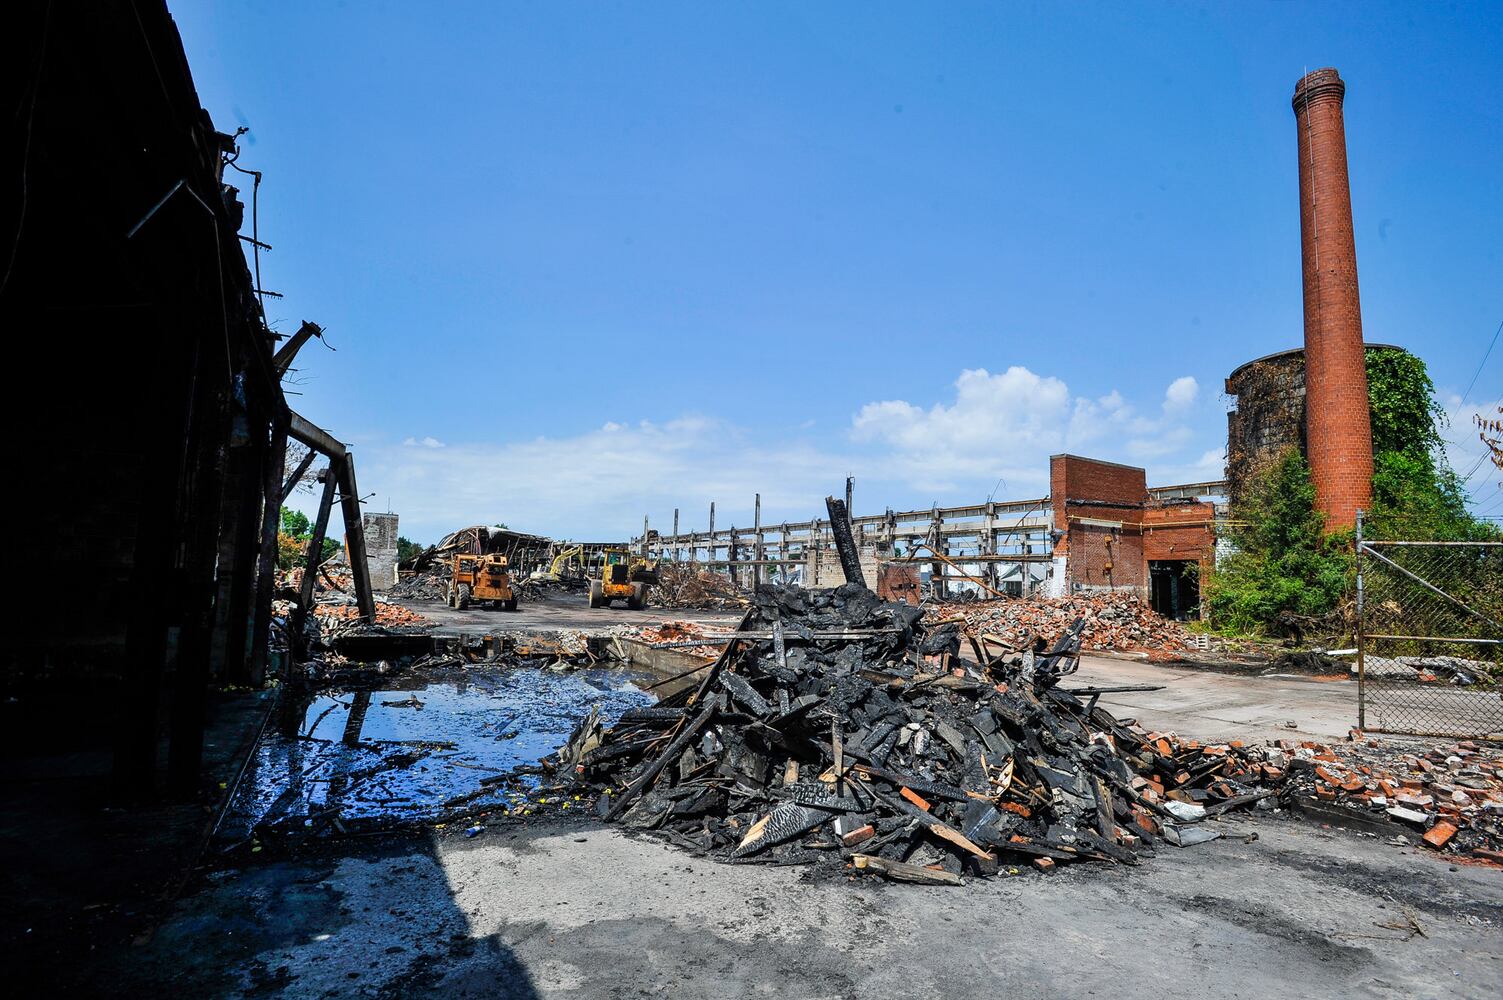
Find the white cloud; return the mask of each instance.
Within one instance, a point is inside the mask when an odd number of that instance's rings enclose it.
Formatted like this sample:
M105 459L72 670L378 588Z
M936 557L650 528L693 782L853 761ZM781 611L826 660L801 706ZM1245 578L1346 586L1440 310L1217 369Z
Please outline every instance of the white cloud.
M1503 399L1481 402L1470 402L1463 404L1459 396L1452 394L1442 400L1449 425L1441 429L1448 461L1463 480L1463 484L1474 506L1491 504L1496 497L1503 476L1489 460L1487 450L1480 439L1476 418L1499 419L1499 407L1503 405Z
M1166 413L1181 412L1189 408L1198 399L1199 387L1197 380L1191 376L1182 376L1171 383L1166 391L1163 406Z
M453 441L440 450L409 439L398 446L377 441L355 442L361 488L376 491L374 502L398 512L403 536L430 543L455 528L478 523L505 523L520 530L592 540L622 539L639 532L644 512L661 531L671 527L672 507L682 507L682 528L704 530L710 500L718 500L717 527L750 525L754 493L762 492L764 511L780 509L803 519L812 513L811 501L827 494L837 461L800 443L774 448L750 441L740 428L708 418L690 416L663 423L609 423L580 435L494 443Z
M963 483L993 482L1000 476L1032 493L1047 489L1048 455L1061 452L1090 450L1104 459L1146 462L1181 455L1197 436L1194 428L1181 421L1198 392L1198 384L1190 377L1179 378L1166 390L1163 417L1145 417L1117 390L1096 398L1074 396L1063 381L1016 365L997 375L982 369L965 370L956 381L954 401L923 408L899 399L867 404L853 417L852 432L856 441L883 444L892 450L887 462L916 487L944 491L956 489ZM1181 461L1178 465L1200 467L1204 462Z
M864 512L976 501L1005 480L1004 499L1024 499L1048 493L1048 456L1065 451L1147 466L1150 482L1160 484L1221 478L1221 427L1192 423L1186 409L1198 391L1192 379L1179 379L1140 408L1119 390L1093 397L1075 396L1063 380L1016 365L998 374L975 368L959 374L951 398L937 402L888 399L859 406L845 434L830 432L813 442L807 424L779 437L705 415L686 415L667 422L612 421L576 435L495 442L441 441L433 437L354 441L362 488L376 492L372 503L399 513L404 536L426 542L467 524L504 522L521 530L591 540L623 539L639 531L644 512L659 531L671 528L673 507L680 507L682 530L704 530L710 501L717 501L717 526L750 526L754 493L762 493L764 523L818 516L824 496L839 490L847 473L857 476L857 509Z

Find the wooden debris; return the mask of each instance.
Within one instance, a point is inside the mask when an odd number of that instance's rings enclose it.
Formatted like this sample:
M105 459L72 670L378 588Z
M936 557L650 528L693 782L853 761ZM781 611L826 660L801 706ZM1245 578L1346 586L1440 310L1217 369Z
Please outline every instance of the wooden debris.
M1267 795L1259 765L1241 746L1196 744L1124 725L1095 703L1058 686L1076 667L1084 620L1022 652L1004 652L974 664L960 659L963 620L926 624L919 608L881 601L866 588L850 583L829 592L763 585L697 689L670 694L656 708L626 714L573 769L587 790L603 796L603 812L715 858L788 864L845 854L860 870L927 884L960 884L962 873L990 877L1004 864L1047 866L1079 861L1132 863L1159 843L1167 823L1179 834L1211 812L1256 805Z

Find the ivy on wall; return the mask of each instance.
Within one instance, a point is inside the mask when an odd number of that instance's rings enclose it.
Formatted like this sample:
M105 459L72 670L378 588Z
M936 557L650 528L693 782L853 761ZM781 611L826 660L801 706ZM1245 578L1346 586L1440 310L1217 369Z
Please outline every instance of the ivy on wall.
M1342 630L1338 609L1352 588L1354 564L1351 533L1325 534L1307 464L1297 448L1293 447L1250 475L1234 504L1231 534L1234 550L1205 581L1207 605L1214 627L1231 633L1338 635ZM1445 459L1441 431L1447 420L1423 361L1410 353L1391 350L1368 350L1366 356L1374 453L1373 503L1364 520L1364 531L1371 538L1423 540L1495 540L1500 532L1468 513L1460 481Z

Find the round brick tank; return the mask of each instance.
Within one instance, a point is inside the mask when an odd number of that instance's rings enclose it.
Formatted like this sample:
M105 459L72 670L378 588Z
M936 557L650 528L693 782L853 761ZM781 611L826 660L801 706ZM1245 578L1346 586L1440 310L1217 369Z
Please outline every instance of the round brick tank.
M1255 359L1239 366L1225 381L1225 392L1235 403L1228 413L1227 468L1228 491L1235 508L1244 487L1265 468L1292 447L1308 457L1307 437L1306 364L1303 348L1295 348ZM1409 353L1394 345L1366 343L1363 354L1389 352Z
M1305 75L1296 86L1293 99L1298 135L1305 339L1306 447L1318 505L1326 515L1328 531L1353 526L1357 510L1370 506L1373 465L1368 398L1343 118L1344 83L1335 69L1322 68Z

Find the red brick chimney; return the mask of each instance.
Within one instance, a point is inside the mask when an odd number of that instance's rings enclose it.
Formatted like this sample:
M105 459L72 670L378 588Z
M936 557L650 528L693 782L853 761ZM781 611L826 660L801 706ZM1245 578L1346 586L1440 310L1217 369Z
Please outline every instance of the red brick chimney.
M1322 68L1308 74L1297 83L1292 101L1298 129L1305 341L1307 454L1319 509L1325 513L1328 531L1352 527L1357 510L1371 506L1373 465L1370 420L1343 119L1344 84L1334 68Z

